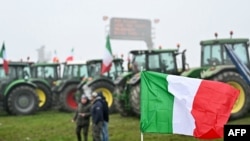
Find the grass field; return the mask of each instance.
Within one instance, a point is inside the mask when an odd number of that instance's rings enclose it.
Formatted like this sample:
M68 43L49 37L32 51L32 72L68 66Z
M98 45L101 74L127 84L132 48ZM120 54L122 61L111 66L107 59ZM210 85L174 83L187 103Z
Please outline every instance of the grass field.
M76 141L75 130L75 124L71 122L72 117L74 113L63 113L55 111L48 111L44 112L40 112L35 115L27 116L10 116L4 113L0 113L0 141ZM110 141L140 141L139 119L131 117L122 117L118 114L113 114L110 116L109 131ZM191 137L177 135L155 134L144 134L144 141L201 141ZM229 122L231 124L250 124L250 114L245 118ZM91 133L91 129L90 127L89 136L89 141L92 141ZM218 139L217 141L223 141L223 139Z

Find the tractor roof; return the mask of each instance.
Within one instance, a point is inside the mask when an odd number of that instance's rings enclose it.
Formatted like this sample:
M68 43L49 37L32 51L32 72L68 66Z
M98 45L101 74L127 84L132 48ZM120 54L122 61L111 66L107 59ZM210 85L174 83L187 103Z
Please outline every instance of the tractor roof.
M87 64L92 63L98 63L102 62L102 59L90 59L92 60L87 60L86 64L87 62Z
M205 45L218 44L223 44L230 43L228 44L237 43L245 43L249 42L249 39L247 38L226 38L222 39L218 39L208 40L204 40L200 42L201 45Z
M9 61L8 64L8 66L24 66L31 65L35 62L28 62L14 61ZM2 64L4 63L0 63L0 66L4 65Z
M153 53L168 52L176 52L179 50L177 49L154 49L152 50L134 50L130 51L130 53L135 54L142 54Z
M91 59L93 60L88 60L87 63L98 63L102 62L102 59ZM116 62L120 61L120 62L124 60L121 58L115 58L112 60Z
M63 64L70 65L79 65L86 64L86 61L80 60L73 60L75 61L71 61L63 63Z
M35 63L31 65L33 66L59 66L61 64L59 63L54 63L51 62L47 63Z

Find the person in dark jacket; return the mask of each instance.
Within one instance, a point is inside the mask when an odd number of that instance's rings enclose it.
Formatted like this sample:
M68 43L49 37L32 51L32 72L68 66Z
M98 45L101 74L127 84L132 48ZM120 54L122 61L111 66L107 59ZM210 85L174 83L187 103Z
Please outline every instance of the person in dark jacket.
M76 133L78 141L82 141L81 138L81 130L83 130L84 141L87 141L88 139L88 133L90 121L91 111L91 103L87 96L83 95L82 94L81 99L80 103L79 103L76 111L74 116L72 120L72 122L75 122L76 124Z
M103 114L103 109L102 98L95 92L92 93L93 102L91 110L92 122L92 129L93 141L101 141L102 137L101 135L102 131L103 123L104 119Z
M109 139L108 130L109 114L109 109L108 104L105 97L104 97L102 92L98 92L98 95L102 98L103 110L103 117L104 121L102 129L102 141L108 141Z

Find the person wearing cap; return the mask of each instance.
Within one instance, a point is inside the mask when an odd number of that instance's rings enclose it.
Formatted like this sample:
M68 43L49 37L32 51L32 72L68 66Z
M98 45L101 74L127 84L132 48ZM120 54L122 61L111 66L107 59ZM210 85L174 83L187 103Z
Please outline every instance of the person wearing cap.
M87 96L83 95L82 95L76 111L74 116L72 120L72 122L75 122L76 124L76 129L75 129L78 141L82 141L81 134L81 130L83 130L84 141L87 141L88 139L88 133L90 121L91 111L91 104Z
M93 92L92 95L92 99L93 101L91 110L92 122L92 131L93 141L101 141L102 137L101 134L102 136L102 129L104 120L103 115L103 109L102 98L95 92Z
M102 92L98 92L98 97L99 95L102 99L103 109L103 116L104 120L102 130L102 141L108 141L109 139L108 130L109 114L109 109L108 104L105 97L104 97Z

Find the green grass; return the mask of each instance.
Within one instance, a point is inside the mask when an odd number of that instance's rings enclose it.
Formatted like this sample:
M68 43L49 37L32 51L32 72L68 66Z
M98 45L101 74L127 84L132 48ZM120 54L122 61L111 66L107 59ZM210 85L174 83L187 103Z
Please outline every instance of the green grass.
M75 124L71 122L72 117L74 113L63 113L55 111L48 111L44 112L40 112L35 115L25 116L11 116L4 113L0 113L0 141L76 141L75 130ZM110 116L109 133L110 141L140 141L139 119L131 117L122 117L118 114L114 114ZM144 141L201 141L192 137L178 135L156 134L144 134ZM241 119L230 122L230 124L250 124L250 114L245 118ZM90 127L89 136L89 140L92 141L91 133L91 129ZM218 139L217 141L223 141L223 139Z

